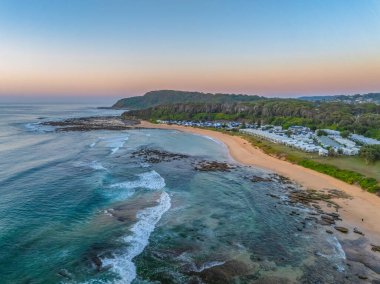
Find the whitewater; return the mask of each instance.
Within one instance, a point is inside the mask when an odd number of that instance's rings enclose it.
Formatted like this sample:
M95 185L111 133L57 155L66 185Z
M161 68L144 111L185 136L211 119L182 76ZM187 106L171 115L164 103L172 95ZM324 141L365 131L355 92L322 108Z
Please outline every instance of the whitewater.
M216 161L234 163L223 145L207 137L174 131L154 130L60 132L41 126L41 122L72 117L102 115L118 115L121 111L99 110L95 106L73 105L0 105L0 155L0 231L0 267L1 283L169 283L208 283L212 280L222 283L242 282L254 279L258 281L341 283L356 276L351 272L353 266L348 266L349 256L345 254L345 243L329 234L309 217L310 210L300 207L287 205L289 185L259 169L236 165L228 172L195 170L200 161ZM142 149L151 149L165 154L165 159L134 154ZM252 182L252 177L262 177L266 181ZM173 153L181 154L181 158L171 159ZM280 198L270 197L269 192Z

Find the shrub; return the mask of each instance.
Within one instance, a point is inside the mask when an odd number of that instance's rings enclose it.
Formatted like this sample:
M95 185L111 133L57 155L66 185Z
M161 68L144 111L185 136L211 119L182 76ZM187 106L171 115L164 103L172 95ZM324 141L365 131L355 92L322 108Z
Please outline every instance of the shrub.
M376 179L367 177L359 173L352 171L340 169L334 166L326 164L319 163L311 160L301 160L298 164L304 167L312 169L317 171L334 177L350 184L358 184L362 188L370 192L376 192L380 190L380 186Z
M350 132L346 130L344 130L340 132L340 135L344 138L348 138L348 137L350 134Z
M372 163L377 161L380 160L380 145L366 145L361 148L360 151L359 155L365 159L366 163Z

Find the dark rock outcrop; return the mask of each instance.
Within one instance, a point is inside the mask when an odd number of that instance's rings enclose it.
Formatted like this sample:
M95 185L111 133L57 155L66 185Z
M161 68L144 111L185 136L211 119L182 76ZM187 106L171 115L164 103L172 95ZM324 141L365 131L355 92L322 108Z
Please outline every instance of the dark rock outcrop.
M194 169L198 171L231 171L229 170L236 168L224 162L210 161L202 161L195 165Z
M44 125L56 127L56 131L79 131L102 130L121 130L132 129L137 128L137 126L141 121L133 119L126 120L119 117L109 116L104 117L93 117L75 118L59 121L50 121L41 123L41 125Z
M173 153L161 150L155 149L143 148L139 150L132 153L131 156L133 158L137 157L142 158L144 162L152 163L169 162L174 160L178 160L187 158L190 156L183 154L177 153Z

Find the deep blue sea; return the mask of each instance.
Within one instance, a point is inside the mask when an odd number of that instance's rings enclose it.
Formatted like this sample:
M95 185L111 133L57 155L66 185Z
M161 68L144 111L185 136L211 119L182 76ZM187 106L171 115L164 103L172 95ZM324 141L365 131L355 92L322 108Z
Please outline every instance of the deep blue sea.
M101 115L119 115L119 111L98 109L94 106L72 105L36 105L7 104L0 107L0 283L343 283L346 272L345 255L337 239L315 224L304 222L309 209L284 205L289 187L296 187L263 170L237 165L229 156L225 146L211 138L168 130L94 131L84 132L56 132L51 127L39 126L38 122L73 117ZM225 161L237 167L228 172L210 172L194 170L196 164L205 161ZM135 153L142 149L187 155L180 158L149 162L145 157ZM252 183L251 176L269 177L273 179ZM280 198L274 198L267 193L274 194Z

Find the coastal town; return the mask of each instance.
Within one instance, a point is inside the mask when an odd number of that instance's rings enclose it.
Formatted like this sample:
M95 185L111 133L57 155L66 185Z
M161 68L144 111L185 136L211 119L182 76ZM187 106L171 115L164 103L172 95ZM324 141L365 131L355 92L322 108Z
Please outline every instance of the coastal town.
M325 156L337 154L351 156L358 155L362 145L380 145L380 141L357 134L350 134L342 136L340 131L328 129L317 129L314 131L307 127L294 125L286 129L280 126L270 125L262 125L252 124L236 121L191 121L169 120L156 120L160 124L168 124L192 127L207 128L224 129L228 131L238 131L242 133L258 137L274 143L281 144L306 152L313 153L317 153L321 156Z

